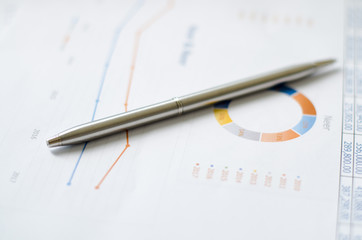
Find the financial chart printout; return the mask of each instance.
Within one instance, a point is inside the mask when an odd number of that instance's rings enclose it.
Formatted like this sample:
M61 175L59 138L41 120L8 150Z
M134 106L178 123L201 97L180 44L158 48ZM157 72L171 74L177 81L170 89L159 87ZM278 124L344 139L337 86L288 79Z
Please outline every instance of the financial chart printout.
M361 143L359 139L361 116L359 81L361 64L358 52L361 42L361 1L261 1L211 1L143 0L123 1L100 0L80 1L27 1L7 2L2 6L12 6L7 18L3 22L0 34L0 108L2 113L0 122L0 239L159 239L347 239L360 239L362 235L361 215ZM218 103L202 110L79 145L50 149L45 144L46 138L73 126L250 76L287 66L332 57L338 60L334 65L307 79L286 84L248 96Z

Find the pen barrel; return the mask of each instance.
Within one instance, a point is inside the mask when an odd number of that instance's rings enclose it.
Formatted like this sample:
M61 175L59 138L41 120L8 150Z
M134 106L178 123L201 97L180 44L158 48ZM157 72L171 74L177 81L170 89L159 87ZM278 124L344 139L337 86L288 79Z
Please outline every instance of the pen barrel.
M261 75L236 81L198 92L148 106L140 108L127 112L98 120L74 127L58 134L54 137L47 141L48 146L50 147L74 144L85 142L130 129L168 118L176 116L211 105L217 102L231 99L271 87L284 82L293 81L311 75L320 68L334 61L335 60L327 60L314 63L297 65Z
M130 111L84 124L72 128L59 133L57 137L61 139L61 145L67 145L81 143L130 129L157 121L176 116L181 114L180 107L176 97L167 101L162 102Z
M183 107L182 112L189 112L221 101L233 99L251 93L272 87L281 83L292 81L308 76L316 72L318 67L312 64L303 64L287 68L261 75L232 82L212 88L184 96L178 98L180 103Z

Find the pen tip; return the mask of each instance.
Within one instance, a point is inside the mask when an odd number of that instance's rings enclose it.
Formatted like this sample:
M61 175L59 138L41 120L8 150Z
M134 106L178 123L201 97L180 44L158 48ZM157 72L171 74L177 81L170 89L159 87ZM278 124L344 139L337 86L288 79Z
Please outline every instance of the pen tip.
M63 145L62 144L62 142L60 137L56 136L55 136L53 137L52 137L46 140L47 146L51 148L54 147Z
M323 67L331 64L337 61L335 60L337 59L325 59L327 60L323 60L315 62L314 65L316 65L318 67Z

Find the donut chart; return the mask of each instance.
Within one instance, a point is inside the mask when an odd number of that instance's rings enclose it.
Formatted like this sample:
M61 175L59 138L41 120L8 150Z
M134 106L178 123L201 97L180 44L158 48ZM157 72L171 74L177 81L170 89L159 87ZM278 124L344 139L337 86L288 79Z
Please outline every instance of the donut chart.
M228 112L229 105L231 100L224 101L214 104L214 114L216 119L221 126L225 129L231 133L235 135L249 140L265 142L279 142L286 141L297 138L309 131L313 126L316 120L316 111L314 106L310 100L302 94L291 88L284 85L279 85L270 89L271 90L277 91L287 95L293 99L298 103L302 110L303 115L299 122L292 128L284 131L272 133L264 133L246 129L241 127L232 120Z

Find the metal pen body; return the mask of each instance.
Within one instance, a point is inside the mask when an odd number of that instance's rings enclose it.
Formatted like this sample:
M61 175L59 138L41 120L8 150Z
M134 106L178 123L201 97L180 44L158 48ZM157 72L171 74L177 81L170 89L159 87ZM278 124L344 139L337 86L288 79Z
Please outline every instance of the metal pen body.
M220 101L231 99L261 90L266 89L281 83L296 80L310 75L314 73L321 67L334 62L334 60L327 60L314 63L302 64L261 75L240 80L229 83L195 93L175 98L169 100L116 115L91 122L71 128L60 133L47 141L49 147L68 145L85 142L112 134L144 125L157 121L176 116L208 106Z

